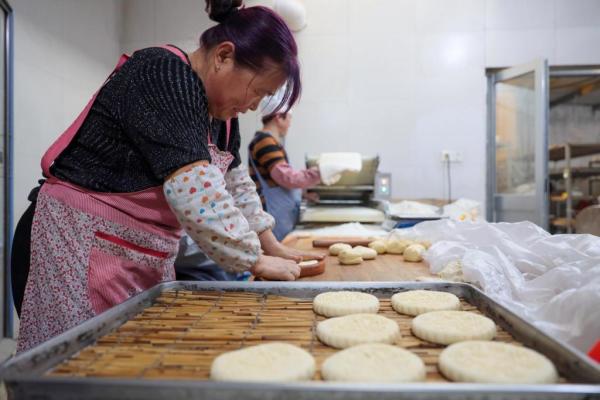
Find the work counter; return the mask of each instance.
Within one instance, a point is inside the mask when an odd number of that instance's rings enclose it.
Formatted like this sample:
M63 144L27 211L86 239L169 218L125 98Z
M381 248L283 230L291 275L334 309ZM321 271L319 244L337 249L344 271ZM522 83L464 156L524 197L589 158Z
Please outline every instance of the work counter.
M325 261L325 273L311 277L301 278L300 281L414 281L419 277L433 277L426 263L422 262L405 262L401 255L388 254L379 255L373 260L366 260L357 265L341 265L338 261L336 256L331 256L327 255ZM301 236L301 237L292 234L284 239L283 243L291 247L306 250L312 250L324 254L329 254L326 248L313 248L312 244L314 237ZM332 237L327 237L327 239L336 239ZM318 237L321 239L326 239L324 237Z

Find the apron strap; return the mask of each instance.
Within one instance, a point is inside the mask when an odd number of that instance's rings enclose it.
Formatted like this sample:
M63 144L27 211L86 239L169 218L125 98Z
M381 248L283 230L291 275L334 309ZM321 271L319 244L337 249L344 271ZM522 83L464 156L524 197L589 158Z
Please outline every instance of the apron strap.
M231 119L228 119L225 121L226 125L226 142L225 151L228 151L229 147L229 143L231 126ZM212 136L210 131L207 136L209 145L213 144L212 141L211 136Z
M43 175L47 177L51 177L50 168L55 159L65 150L81 127L85 119L89 113L99 92L130 57L128 54L122 54L116 66L100 88L93 95L86 106L75 120L53 144L48 149L42 157L41 164ZM180 50L172 46L165 45L160 47L168 50L177 55L187 64L189 64L186 55Z
M41 164L44 176L49 177L51 176L50 171L50 167L53 162L69 144L83 123L88 114L100 90L130 57L124 53L120 58L117 64L100 89L95 92L83 110L75 120L53 144L49 148L42 157Z
M262 176L257 167L252 154L252 151L249 152L249 157L250 163L253 168L261 186L261 190L263 191L263 194L267 192L270 189L267 183Z

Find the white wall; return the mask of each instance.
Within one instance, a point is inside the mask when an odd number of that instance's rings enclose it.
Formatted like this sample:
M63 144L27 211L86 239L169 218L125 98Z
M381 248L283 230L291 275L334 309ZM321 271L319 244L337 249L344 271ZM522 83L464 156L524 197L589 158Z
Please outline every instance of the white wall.
M46 149L66 128L83 108L91 96L104 80L117 62L120 49L122 6L121 0L11 0L14 11L14 50L15 56L14 91L14 152L15 156L14 197L14 210L15 224L29 204L26 197L41 176L40 159Z
M463 152L463 163L453 166L453 195L485 201L486 67L498 67L524 63L538 57L547 57L552 65L600 64L600 0L305 0L308 26L297 35L303 72L304 95L294 114L294 121L287 142L292 164L302 167L304 154L328 151L358 151L382 156L381 170L393 172L393 193L396 198L443 197L444 177L440 153L444 148ZM199 35L210 23L202 10L202 2L195 0L125 0L127 10L123 48L129 50L153 43L173 42L193 51ZM241 120L245 146L258 126L258 117L248 114ZM253 0L245 3L271 5L273 0Z

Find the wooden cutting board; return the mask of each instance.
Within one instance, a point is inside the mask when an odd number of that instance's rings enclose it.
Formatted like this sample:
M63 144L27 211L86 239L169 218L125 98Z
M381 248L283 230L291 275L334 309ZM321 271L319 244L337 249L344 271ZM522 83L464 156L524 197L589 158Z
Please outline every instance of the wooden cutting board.
M423 262L418 263L404 262L402 255L383 254L385 255L378 255L376 259L364 261L358 265L352 265L348 266L339 264L337 257L327 255L325 258L325 270L322 274L308 277L300 278L301 281L414 281L419 277L424 277L433 278L434 276L430 273L428 265ZM307 250L312 250L321 254L328 254L327 247L313 247L313 241L318 239L320 243L330 243L347 242L347 238L323 237L316 238L310 237L299 237L291 234L283 240L283 243L291 247ZM365 241L365 238L352 238Z

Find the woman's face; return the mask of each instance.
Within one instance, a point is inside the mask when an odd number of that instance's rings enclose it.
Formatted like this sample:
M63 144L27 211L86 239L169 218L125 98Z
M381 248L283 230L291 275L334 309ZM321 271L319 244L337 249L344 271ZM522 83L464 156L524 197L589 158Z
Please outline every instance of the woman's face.
M225 41L214 50L214 57L207 57L214 62L214 67L210 68L204 83L207 93L210 114L214 117L223 120L236 117L250 110L256 110L263 97L272 95L285 82L285 75L274 65L268 66L260 72L256 72L249 69L235 64L233 56L233 44Z

